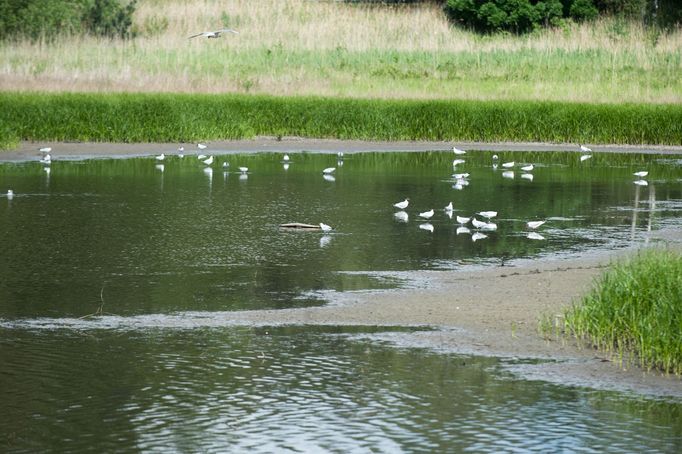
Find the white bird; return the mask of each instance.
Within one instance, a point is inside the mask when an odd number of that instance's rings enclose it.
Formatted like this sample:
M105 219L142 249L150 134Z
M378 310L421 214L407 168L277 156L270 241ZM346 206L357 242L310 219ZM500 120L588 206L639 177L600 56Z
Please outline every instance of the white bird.
M51 155L48 153L44 155L44 157L39 161L44 164L49 165L51 164Z
M198 156L197 154L197 159L199 160L203 160L207 158L207 156L203 154L199 154Z
M434 210L432 208L431 210L424 212L419 213L419 217L421 217L425 219L427 219L431 218L434 214Z
M545 240L545 237L541 235L536 232L530 232L527 234L527 238L533 240Z
M289 155L287 154L286 153L283 157L283 161L288 162L290 159Z
M640 186L648 186L648 182L646 180L640 179L642 180L638 180L634 181L634 184Z
M204 160L203 159L203 163L208 166L211 166L214 161L214 157L212 156L211 156Z
M444 207L444 211L448 212L452 212L453 210L453 205L451 201L447 206Z
M238 31L232 29L227 28L213 31L207 31L196 34L189 37L187 38L190 39L201 36L208 38L219 38L223 32L224 33L229 32L229 33L238 34Z
M592 152L592 150L586 146L585 146L581 144L580 146L580 150L583 152Z
M466 151L464 150L458 149L457 147L453 147L453 151L455 155L461 155L466 154Z
M230 164L228 162L224 161L222 164L223 169L224 168L228 168Z
M492 160L495 161L499 159L498 155L494 154L492 157Z
M471 222L472 222L472 225L476 228L483 228L487 223L483 221L481 221L475 218L473 218Z
M202 150L207 148L207 145L200 143L198 143L197 146L198 149L202 149Z
M394 217L397 221L404 222L408 222L409 218L408 214L404 211L399 211L395 213L394 212Z
M452 163L453 167L455 167L460 164L464 163L466 161L463 159L454 159Z
M395 203L394 202L393 206L401 210L403 210L408 207L409 203L409 199L407 197L404 201Z
M14 196L14 191L11 189L10 188L7 192L7 196L8 200L12 200Z
M510 168L514 167L515 163L514 161L510 161L512 162L508 162L502 163L502 167L505 168Z
M154 158L158 161L163 161L165 158L165 154L163 153L159 155Z
M532 164L528 164L530 165L522 166L521 169L522 170L526 172L530 172L534 169L534 165Z
M582 162L587 160L593 157L591 156L593 155L581 155L580 157L580 161Z
M486 231L493 231L497 230L497 224L490 222L486 223L481 228L481 230Z
M546 221L542 220L544 221L528 221L526 224L528 228L532 229L536 229L545 223Z
M459 224L464 225L468 223L471 219L472 218L468 217L456 216L456 220Z
M456 173L451 176L457 180L463 180L469 177L471 175L468 173Z
M638 172L634 172L633 175L638 177L642 178L647 176L649 172L647 171L636 171Z
M476 213L478 214L488 219L488 220L492 218L497 216L498 212L494 211L483 211Z
M324 174L328 175L333 173L336 169L335 167L331 167L323 169L323 174Z
M341 151L337 152L337 158L339 159L343 159L344 155L345 154Z
M182 146L178 148L178 157L183 158L184 156L184 146Z
M461 226L456 229L456 233L457 235L462 234L469 234L472 232L467 227Z
M484 234L479 232L477 232L472 235L472 241L474 242L478 240L487 238L487 235Z
M322 231L324 232L328 232L332 230L332 227L324 223L319 223L319 225Z
M505 171L502 173L502 177L508 179L513 179L515 178L515 174L514 171Z
M240 166L242 167L239 167L240 172L243 174L247 173L249 169L247 168L249 167Z
M49 153L53 150L52 149L51 147L44 147L39 149L39 151L42 153Z
M433 233L434 229L433 225L429 223L424 223L419 225L419 228L423 230L430 231L428 232Z

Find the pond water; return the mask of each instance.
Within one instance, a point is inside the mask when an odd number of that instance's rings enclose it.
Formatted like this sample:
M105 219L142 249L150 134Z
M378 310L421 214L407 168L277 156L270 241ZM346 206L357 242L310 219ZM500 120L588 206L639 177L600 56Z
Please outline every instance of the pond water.
M143 450L212 451L456 451L563 450L628 452L650 450L678 452L682 449L682 403L517 380L501 369L499 360L398 348L362 337L370 328L198 328L176 323L183 313L295 307L324 304L315 291L393 288L401 283L372 272L429 269L465 269L521 259L568 257L577 253L627 247L650 242L650 232L682 225L682 167L678 160L656 155L599 155L582 162L572 153L501 153L495 169L491 152L470 153L453 169L451 152L347 154L339 163L333 154L295 153L286 167L279 153L218 155L210 171L194 157L167 157L162 166L152 158L142 158L53 162L48 171L38 163L0 164L0 195L12 188L15 197L0 197L0 398L5 409L0 414L0 449L23 451ZM497 210L496 229L474 242L471 233L458 232L456 217ZM277 226L285 222L326 223L334 228L330 233L281 231ZM77 320L100 309L119 317L110 328ZM392 204L409 197L406 221ZM528 220L547 220L532 236L525 224ZM142 327L124 322L143 316L153 319ZM434 208L431 220L420 220L417 214ZM518 163L512 174L500 164L510 161ZM520 163L536 166L530 174L519 170ZM458 184L452 173L466 173L469 178ZM443 209L451 201L455 208L451 219ZM648 169L643 183L632 172ZM321 174L326 167L337 167L331 177Z

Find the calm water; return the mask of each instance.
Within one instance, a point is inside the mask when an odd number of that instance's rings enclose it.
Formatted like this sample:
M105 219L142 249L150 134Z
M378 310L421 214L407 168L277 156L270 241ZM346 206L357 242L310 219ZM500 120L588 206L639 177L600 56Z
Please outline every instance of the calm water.
M193 157L167 159L162 170L152 158L53 163L48 174L40 164L0 164L0 194L13 189L15 198L0 197L0 402L0 450L43 450L316 451L569 450L630 452L653 450L678 453L682 448L682 404L516 380L501 370L498 361L392 347L358 337L348 328L198 328L176 323L183 313L293 307L325 303L312 297L316 291L392 287L400 283L371 275L372 270L460 269L522 258L562 257L584 251L627 247L649 242L649 232L681 226L682 168L678 159L640 155L597 155L581 164L575 154L539 153L500 153L500 162L535 163L532 181L517 168L513 177L492 165L492 153L467 154L455 172L469 172L468 184L454 189L452 153L374 153L347 155L341 164L332 154L291 154L292 162L285 171L280 154L232 155L217 158L210 173ZM484 210L497 210L497 230L475 242L441 209L451 200L460 217ZM278 224L286 222L327 223L335 228L330 234L279 231ZM74 320L97 310L117 315L113 325ZM410 197L407 223L395 217L393 203ZM538 232L543 239L529 239L526 220L548 219ZM648 169L647 186L633 184L633 171ZM431 208L436 210L428 225L416 215ZM334 178L322 178L322 168L336 166ZM149 317L143 328L125 321ZM237 166L249 166L249 174L240 175ZM226 173L220 163L231 162Z

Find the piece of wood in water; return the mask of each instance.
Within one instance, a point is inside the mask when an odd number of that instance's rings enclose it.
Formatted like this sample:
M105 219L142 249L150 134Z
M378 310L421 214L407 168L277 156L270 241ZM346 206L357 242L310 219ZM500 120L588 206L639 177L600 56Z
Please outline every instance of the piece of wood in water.
M300 223L288 223L284 224L280 224L280 228L284 229L307 230L321 230L321 227L319 225L315 225Z

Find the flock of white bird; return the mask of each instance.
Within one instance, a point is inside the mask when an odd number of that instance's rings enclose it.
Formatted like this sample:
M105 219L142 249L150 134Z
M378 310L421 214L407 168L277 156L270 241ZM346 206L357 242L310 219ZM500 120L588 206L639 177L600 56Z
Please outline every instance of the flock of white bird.
M497 230L497 224L491 221L498 215L497 211L478 211L469 217L455 215L458 226L456 234L470 234L473 242L489 237L485 232L493 232ZM409 216L406 211L410 202L408 197L403 200L395 203L393 207L400 211L394 212L394 218L401 222L409 222ZM534 240L543 240L546 238L534 231L545 224L547 220L532 220L525 223L528 230L527 237ZM434 216L436 211L432 208L426 211L419 212L417 216L424 222L419 225L420 229L433 232L435 227L428 221ZM455 181L453 188L460 190L469 185L469 172L457 172L452 175ZM44 170L49 174L52 161L51 152L51 146L38 149L42 154L40 161L44 166ZM506 169L501 175L506 178L514 178L513 169L516 165L515 161L501 163L501 168ZM205 170L212 170L212 166L215 160L213 155L208 156L200 153L195 157L206 166ZM645 186L649 184L644 178L648 175L648 171L634 171L634 176L638 178L633 183L640 186ZM528 164L518 167L523 171L522 178L532 181L533 177L532 172L535 168L533 164ZM592 157L590 148L580 144L581 154L579 160L583 162ZM323 177L327 180L334 181L332 174L336 171L336 167L329 167L322 170ZM166 153L155 156L157 169L163 172ZM449 202L442 210L448 218L452 219L454 210L453 203ZM290 157L286 153L282 160L285 171L290 167ZM329 224L319 223L320 229L325 233L334 230ZM454 172L458 166L466 162L461 158L455 158L452 163ZM453 151L456 156L466 155L466 151L453 146ZM339 151L337 155L337 166L343 166L343 152ZM16 194L9 188L6 194L8 200L12 200ZM249 172L248 167L240 166L239 170L243 177ZM184 158L184 147L180 146L176 154L180 158ZM493 169L497 169L499 157L493 154ZM196 149L205 150L208 146L199 142ZM223 161L222 165L224 169L229 168L229 162ZM470 224L476 230L472 232L468 225ZM478 219L476 216L486 219Z

